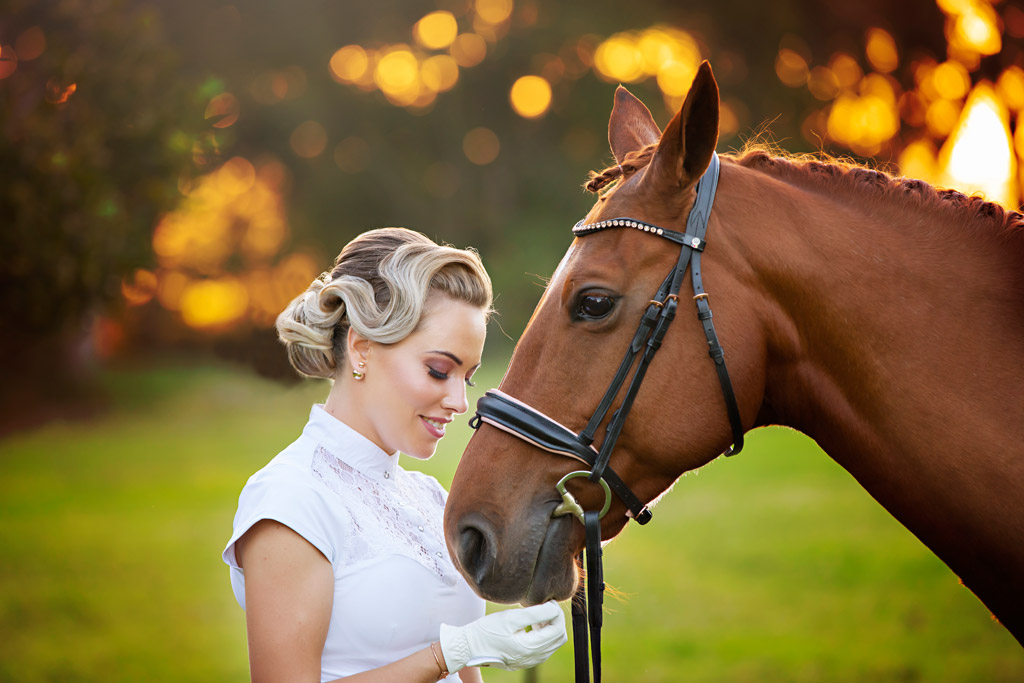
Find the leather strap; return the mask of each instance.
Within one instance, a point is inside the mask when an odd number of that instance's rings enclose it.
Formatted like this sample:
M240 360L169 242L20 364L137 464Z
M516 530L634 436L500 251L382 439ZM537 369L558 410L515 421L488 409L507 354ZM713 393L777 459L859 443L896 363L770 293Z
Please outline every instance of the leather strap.
M589 646L588 639L588 628L587 609L586 586L584 582L580 582L571 601L571 617L573 636L573 644L575 668L575 683L589 683L590 678L589 674L588 653ZM581 551L577 558L582 567L585 560L585 552Z
M603 623L603 598L604 588L600 520L598 511L585 511L584 517L586 548L587 611L591 637L591 651L593 670L593 683L601 683L601 631Z
M586 445L571 430L531 407L498 390L490 390L478 400L477 413L470 421L470 426L475 429L483 422L509 433L543 450L572 457L593 467L599 454L592 446ZM606 468L604 474L605 481L627 507L628 515L642 525L650 521L651 512L611 468Z

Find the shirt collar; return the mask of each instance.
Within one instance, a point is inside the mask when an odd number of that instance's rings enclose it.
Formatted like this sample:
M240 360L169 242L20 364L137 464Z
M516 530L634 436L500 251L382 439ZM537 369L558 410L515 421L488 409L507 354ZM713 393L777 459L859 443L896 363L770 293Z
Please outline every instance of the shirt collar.
M315 404L311 409L309 420L302 433L313 439L335 457L355 470L376 480L382 479L393 480L398 466L398 451L389 454L364 436L326 411L323 404Z

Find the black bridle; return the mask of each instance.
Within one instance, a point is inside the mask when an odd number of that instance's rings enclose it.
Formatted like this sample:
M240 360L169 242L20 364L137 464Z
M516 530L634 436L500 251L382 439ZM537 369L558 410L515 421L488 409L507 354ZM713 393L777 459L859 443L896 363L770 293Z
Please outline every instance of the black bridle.
M709 167L697 185L695 202L688 217L685 234L631 218L618 218L590 224L577 223L572 232L578 237L609 228L630 228L652 234L680 245L679 258L646 308L637 330L611 383L585 428L578 434L541 412L498 390L490 390L478 401L476 414L470 423L475 430L485 423L507 432L544 450L575 458L590 466L590 470L570 473L555 486L564 499L552 515L574 514L584 523L586 537L586 590L581 583L573 602L572 609L577 683L588 683L587 656L587 625L592 633L591 652L595 683L601 680L600 637L604 583L601 556L600 519L609 507L609 489L615 492L627 508L627 515L642 525L651 520L651 512L609 465L611 455L651 361L661 345L668 327L675 316L684 275L690 269L697 315L704 329L709 353L715 364L733 434L733 444L724 455L737 454L743 447L743 428L736 399L726 366L723 351L713 325L711 309L701 276L700 258L705 246L705 237L717 187L720 163L714 152ZM606 488L606 502L602 511L584 511L564 487L566 480L582 474ZM593 446L594 436L624 384L634 363L636 367L620 405L609 420L600 450Z

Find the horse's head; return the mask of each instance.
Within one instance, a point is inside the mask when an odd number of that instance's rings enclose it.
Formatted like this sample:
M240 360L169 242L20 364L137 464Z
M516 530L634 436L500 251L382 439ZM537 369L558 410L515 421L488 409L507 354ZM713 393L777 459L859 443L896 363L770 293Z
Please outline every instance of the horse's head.
M588 423L633 339L642 316L679 257L680 246L635 229L607 229L576 238L561 261L516 349L500 390L578 432ZM583 544L583 527L570 515L552 516L561 499L554 486L567 472L581 469L580 464L485 424L473 435L457 470L446 510L445 529L451 556L480 595L496 601L532 603L571 596L576 580L574 557ZM644 503L656 499L684 472L710 461L733 441L723 396L702 327L693 311L688 275L679 296L679 310L648 370L610 459L612 469ZM711 162L718 136L719 92L709 66L703 63L683 105L662 134L646 107L623 88L617 89L609 126L609 144L622 173L614 187L600 196L584 223L629 217L682 233L694 199L694 187ZM605 495L599 486L579 477L566 484L585 510L601 509ZM616 535L627 522L626 507L616 496L601 525L604 538ZM712 285L717 316L729 283L716 272ZM757 406L740 400L740 410L750 420ZM593 443L599 448L605 435L603 423ZM718 247L715 221L707 237ZM731 326L722 324L722 338L728 343ZM625 392L625 387L612 404L611 417Z

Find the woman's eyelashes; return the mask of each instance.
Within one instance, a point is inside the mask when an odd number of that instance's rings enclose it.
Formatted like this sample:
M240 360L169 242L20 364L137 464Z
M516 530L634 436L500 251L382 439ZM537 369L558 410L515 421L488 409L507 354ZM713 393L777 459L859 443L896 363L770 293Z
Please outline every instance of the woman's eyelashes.
M441 381L449 380L449 374L438 370L428 365L428 374L435 379ZM470 387L474 387L477 385L467 376L464 382Z

